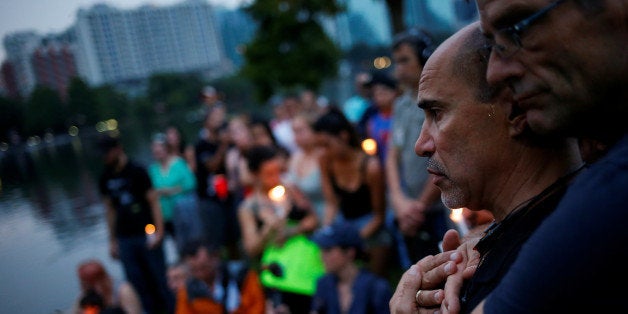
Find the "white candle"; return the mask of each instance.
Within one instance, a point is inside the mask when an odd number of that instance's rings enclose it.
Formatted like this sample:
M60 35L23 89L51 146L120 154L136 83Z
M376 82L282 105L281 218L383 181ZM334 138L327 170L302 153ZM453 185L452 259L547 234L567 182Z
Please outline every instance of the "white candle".
M375 155L377 152L377 142L373 139L370 138L363 140L361 144L363 151L367 153L369 155Z
M286 193L285 187L281 185L277 185L268 191L268 196L273 202L275 206L275 210L279 217L284 217L286 214L286 197L285 193Z
M456 225L461 237L465 236L469 231L469 229L467 225L463 216L463 208L458 208L456 209L452 209L452 211L450 215L450 218Z
M147 224L145 227L145 232L147 237L147 241L149 245L150 245L156 241L156 233L155 235L156 227L152 224Z

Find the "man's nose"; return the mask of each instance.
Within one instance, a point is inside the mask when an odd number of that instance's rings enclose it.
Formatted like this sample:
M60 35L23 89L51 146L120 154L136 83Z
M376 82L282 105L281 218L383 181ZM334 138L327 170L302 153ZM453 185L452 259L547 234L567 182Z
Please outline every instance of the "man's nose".
M488 63L486 77L489 84L492 85L506 84L523 76L525 69L521 62L517 61L517 55L507 58L503 58L491 52Z

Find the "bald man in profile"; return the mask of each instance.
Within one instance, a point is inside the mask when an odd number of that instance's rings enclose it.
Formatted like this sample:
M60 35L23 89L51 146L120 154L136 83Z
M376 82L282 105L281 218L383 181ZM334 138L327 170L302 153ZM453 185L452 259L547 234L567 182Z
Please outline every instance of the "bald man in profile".
M420 108L424 110L426 118L415 146L416 153L429 158L428 171L436 178L432 181L440 190L443 203L450 208L466 207L472 210L490 210L496 220L480 240L465 244L458 249L460 271L452 275L454 265L447 263L435 268L443 274L450 274L447 285L462 286L462 270L475 255L467 255L467 249L474 248L480 255L481 263L460 294L460 303L446 305L461 306L463 312L470 311L496 286L515 259L524 242L557 206L569 185L582 168L583 164L576 139L545 137L538 137L530 132L525 118L514 102L508 89L491 87L485 79L486 61L480 53L486 42L479 29L479 23L474 23L462 29L443 43L428 60L422 73L418 96ZM437 282L425 280L427 271L438 264L433 261L451 253L445 253L434 257L427 257L404 274L390 303L392 313L416 313L419 308L427 309L439 306L445 295L436 283L442 283L443 277Z

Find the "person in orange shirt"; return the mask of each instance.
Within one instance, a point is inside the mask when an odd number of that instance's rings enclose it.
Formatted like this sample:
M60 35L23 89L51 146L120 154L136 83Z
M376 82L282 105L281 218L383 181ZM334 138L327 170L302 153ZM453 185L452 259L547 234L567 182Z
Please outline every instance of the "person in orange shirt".
M77 273L80 284L81 292L73 307L71 313L76 314L81 314L98 313L108 311L114 312L119 311L128 314L140 314L144 312L141 303L140 299L136 291L130 283L125 281L118 282L109 274L100 260L94 259L89 259L80 263L77 268Z
M191 314L202 313L221 314L225 313L236 314L263 314L265 307L265 296L256 271L247 268L245 264L232 262L227 264L222 262L218 247L199 241L192 241L183 248L182 255L185 262L189 267L192 275L183 288L178 290L175 314Z

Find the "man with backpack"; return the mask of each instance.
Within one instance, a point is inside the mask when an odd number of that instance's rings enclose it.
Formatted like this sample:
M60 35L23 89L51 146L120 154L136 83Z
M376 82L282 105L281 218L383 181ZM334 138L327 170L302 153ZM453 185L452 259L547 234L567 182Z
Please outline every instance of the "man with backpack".
M203 241L192 241L183 248L182 257L189 267L192 276L177 293L176 314L210 313L255 314L263 314L265 307L265 296L257 274L243 263L223 263L217 246L209 244Z

